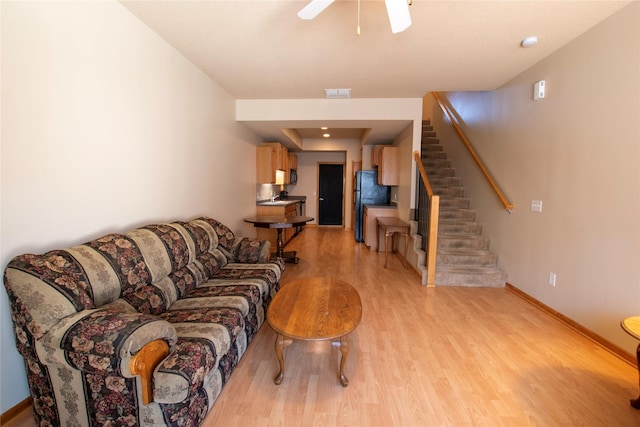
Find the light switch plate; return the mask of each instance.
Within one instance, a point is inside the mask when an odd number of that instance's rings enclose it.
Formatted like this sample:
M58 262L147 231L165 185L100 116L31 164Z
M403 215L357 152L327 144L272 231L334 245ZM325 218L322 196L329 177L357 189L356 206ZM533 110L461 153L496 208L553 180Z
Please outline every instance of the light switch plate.
M531 211L536 212L542 212L542 201L540 200L532 200L531 203Z

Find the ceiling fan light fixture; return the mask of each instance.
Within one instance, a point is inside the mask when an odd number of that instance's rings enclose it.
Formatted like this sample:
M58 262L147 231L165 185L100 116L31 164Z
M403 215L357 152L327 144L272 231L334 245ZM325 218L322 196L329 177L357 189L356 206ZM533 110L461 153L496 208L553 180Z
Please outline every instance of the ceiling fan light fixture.
M409 9L409 4L407 0L385 0L385 3L389 19L391 25L392 33L398 33L404 31L412 24Z
M313 0L298 12L298 17L304 20L312 20L325 9L335 1L333 0Z

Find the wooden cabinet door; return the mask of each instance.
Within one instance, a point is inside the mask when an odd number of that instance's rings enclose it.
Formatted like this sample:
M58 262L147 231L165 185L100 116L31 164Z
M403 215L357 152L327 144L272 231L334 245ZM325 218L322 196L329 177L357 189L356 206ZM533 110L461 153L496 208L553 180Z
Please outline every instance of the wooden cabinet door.
M379 157L378 174L378 182L380 185L393 186L399 185L399 147L392 147L386 146L381 149Z
M293 228L285 228L284 231L284 244L286 245L293 237L295 233L296 229L292 227ZM288 205L285 209L285 216L289 217L297 215L296 214L296 207L297 203L293 203L295 204Z
M381 149L385 146L377 145L373 146L373 147L371 151L371 167L378 167L379 165L379 160Z
M257 147L256 158L256 175L258 184L271 184L275 183L276 157L273 148L269 146L264 146L260 147Z

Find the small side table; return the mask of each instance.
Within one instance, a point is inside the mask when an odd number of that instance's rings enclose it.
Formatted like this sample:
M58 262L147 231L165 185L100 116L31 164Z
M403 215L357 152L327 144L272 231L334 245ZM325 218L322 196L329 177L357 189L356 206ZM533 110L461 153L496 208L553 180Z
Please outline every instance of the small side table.
M407 255L409 240L409 225L396 217L377 217L376 220L377 225L376 228L376 234L377 250L379 251L380 247L379 240L379 229L382 228L384 232L384 243L385 257L384 268L387 268L388 244L388 237L391 236L392 240L391 248L393 253L393 238L396 233L404 235L405 243L403 264L406 269L407 267Z
M636 339L640 340L640 316L635 316L624 319L621 323L621 326L623 330ZM640 409L640 396L636 399L631 399L630 402L631 406L637 409ZM640 343L636 350L636 358L638 366L639 374L640 375ZM640 377L639 378L639 386L640 384Z

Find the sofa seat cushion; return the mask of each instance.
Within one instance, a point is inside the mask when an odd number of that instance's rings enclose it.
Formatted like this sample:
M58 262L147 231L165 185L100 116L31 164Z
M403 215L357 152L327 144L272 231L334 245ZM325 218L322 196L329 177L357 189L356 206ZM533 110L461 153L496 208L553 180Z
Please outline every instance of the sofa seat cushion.
M263 298L264 289L269 287L262 281L255 279L254 280L236 281L231 281L211 280L174 304L171 310L177 310L210 307L226 307L238 310L242 315L244 320L245 330L250 341L257 332L264 321Z

